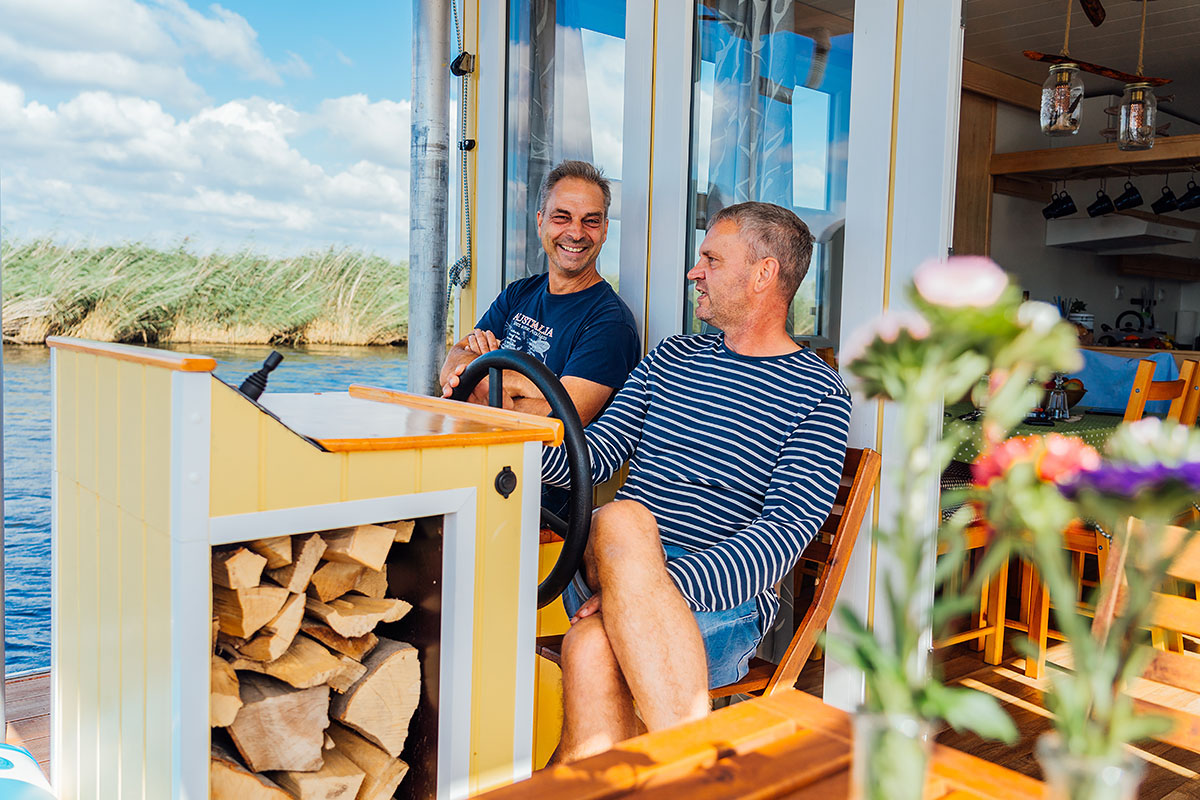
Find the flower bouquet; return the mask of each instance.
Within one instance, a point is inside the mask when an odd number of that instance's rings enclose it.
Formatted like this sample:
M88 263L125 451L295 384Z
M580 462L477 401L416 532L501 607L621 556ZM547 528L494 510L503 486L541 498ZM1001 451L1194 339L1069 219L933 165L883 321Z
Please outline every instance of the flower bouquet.
M830 649L865 672L867 697L858 717L854 781L857 796L868 798L919 798L923 792L930 723L938 719L990 738L1015 740L1015 727L994 698L976 691L941 684L926 658L931 629L970 608L979 582L1009 554L1001 547L991 548L976 571L975 583L959 592L950 591L947 578L959 571L966 553L961 534L973 516L968 508L959 512L941 530L946 552L934 569L938 543L933 531L937 515L931 488L968 432L964 423L955 423L940 431L942 399L973 392L984 412L982 422L986 442L999 442L1037 402L1043 381L1057 371L1074 371L1079 361L1074 331L1048 303L1022 303L1002 270L987 258L966 257L922 264L916 271L910 297L914 311L886 314L848 339L842 358L857 381L856 393L894 403L906 463L895 474L897 506L892 522L873 531L880 572L875 630L846 607L838 609L849 635L828 640ZM943 588L936 607L927 592L930 579Z

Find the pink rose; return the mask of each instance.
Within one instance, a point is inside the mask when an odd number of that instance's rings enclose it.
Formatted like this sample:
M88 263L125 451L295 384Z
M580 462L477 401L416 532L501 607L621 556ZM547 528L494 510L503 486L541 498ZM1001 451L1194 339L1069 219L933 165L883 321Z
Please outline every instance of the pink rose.
M889 311L867 323L854 331L848 338L841 354L842 361L848 364L860 358L873 341L877 339L887 343L895 343L902 331L915 340L925 339L931 331L929 321L915 311Z
M914 281L918 294L929 303L952 308L972 307L981 308L990 306L999 300L1008 284L1007 275L989 258L978 256L958 256L944 261L930 260L923 262L914 273Z

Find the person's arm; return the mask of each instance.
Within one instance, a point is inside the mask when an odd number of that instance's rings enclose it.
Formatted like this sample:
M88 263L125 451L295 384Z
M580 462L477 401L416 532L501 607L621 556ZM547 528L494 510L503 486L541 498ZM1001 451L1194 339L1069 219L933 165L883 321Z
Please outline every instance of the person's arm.
M649 402L649 374L653 354L646 357L634 370L611 404L598 419L589 426L585 432L591 461L593 484L600 483L612 476L633 453L641 437L642 428ZM567 488L570 483L565 447L543 447L542 478L544 483Z
M774 470L760 516L736 534L711 547L667 562L668 571L693 611L715 611L732 609L772 587L787 574L828 516L836 496L845 455L851 403L846 395L828 394L798 425L784 446Z

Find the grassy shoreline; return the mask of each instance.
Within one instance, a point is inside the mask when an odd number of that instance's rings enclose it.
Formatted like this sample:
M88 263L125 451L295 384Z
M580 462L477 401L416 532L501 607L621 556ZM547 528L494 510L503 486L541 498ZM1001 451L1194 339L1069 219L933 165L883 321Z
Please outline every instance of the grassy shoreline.
M22 243L0 243L3 266L3 340L23 344L41 344L48 335L65 335L112 342L185 342L239 344L319 344L382 345L407 343L408 265L350 250L317 251L290 258L271 258L248 252L199 256L180 249L165 252L137 243L95 248L69 247L43 239Z

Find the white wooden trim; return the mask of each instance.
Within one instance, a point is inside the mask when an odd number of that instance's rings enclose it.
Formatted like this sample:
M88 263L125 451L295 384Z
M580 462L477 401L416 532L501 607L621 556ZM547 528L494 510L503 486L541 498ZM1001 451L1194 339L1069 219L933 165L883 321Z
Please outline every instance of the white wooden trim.
M474 489L454 489L440 491L403 495L215 517L209 522L209 543L215 546L260 538L326 530L333 528L375 523L381 520L448 514L447 509L456 509L461 504L463 493Z
M170 554L172 718L172 782L173 796L208 795L209 770L209 703L207 692L197 691L196 686L207 686L211 651L211 553L208 542L211 417L211 376L207 373L172 372L171 377Z
M458 800L470 795L471 728L474 655L474 613L476 545L476 489L471 488L438 493L459 501L456 505L446 507L443 520L443 565L438 738L437 797Z
M523 485L520 497L521 507L519 584L516 676L517 684L515 690L513 780L522 780L532 773L534 710L536 683L536 636L541 486L540 477L542 446L539 442L529 442L524 445L523 462Z
M693 223L688 214L689 203L692 90L692 57L695 5L692 0L659 0L655 3L657 16L653 80L654 100L652 126L651 177L652 194L650 202L648 306L644 347L649 350L666 337L682 332L687 245Z
M507 21L507 4L496 0L478 0L478 37L476 107L477 141L475 201L472 218L475 228L475 272L474 276L476 319L483 314L501 290L504 247L506 136L505 120L508 34Z
M619 295L633 312L640 341L646 342L646 303L651 179L650 172L651 159L649 131L652 117L652 81L645 79L654 71L654 2L626 3L623 140L621 188L621 233L619 279Z
M51 443L50 452L52 457L51 476L51 646L50 668L51 692L50 782L56 794L61 794L63 767L61 755L58 751L63 733L63 710L61 702L61 683L57 665L59 649L59 600L58 593L59 563L59 548L58 539L60 527L58 506L60 498L58 434L58 396L56 375L58 355L58 348L50 348Z

